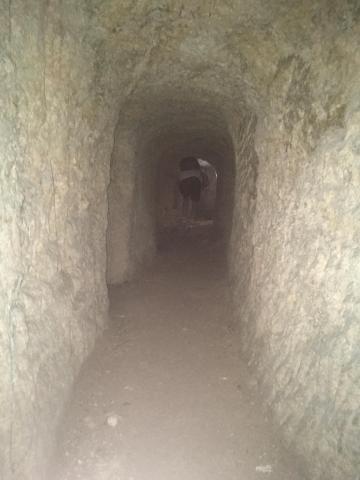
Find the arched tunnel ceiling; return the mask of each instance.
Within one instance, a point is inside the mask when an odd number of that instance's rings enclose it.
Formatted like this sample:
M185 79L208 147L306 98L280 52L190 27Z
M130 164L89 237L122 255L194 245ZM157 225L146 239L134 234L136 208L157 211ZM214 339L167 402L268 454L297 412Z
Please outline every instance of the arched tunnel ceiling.
M224 109L243 108L247 106L260 114L271 100L268 94L271 83L282 70L284 63L294 55L300 55L304 62L312 63L314 82L317 69L326 72L329 58L329 44L333 45L331 54L334 59L344 46L341 41L333 41L340 29L345 37L356 17L356 2L305 1L297 2L290 0L243 0L239 2L208 0L196 2L145 0L141 1L95 0L89 8L97 34L91 38L99 52L99 72L106 77L113 76L112 88L120 106L132 96L142 91L152 92L156 89L158 95L171 89L180 93L190 85L195 99L221 97ZM337 88L337 82L329 77L326 88L330 91ZM333 76L340 73L335 70L329 73Z
M276 112L276 106L285 100L291 107L293 101L301 111L305 95L311 111L305 113L307 118L323 118L325 129L330 117L338 114L336 104L327 111L321 105L331 105L333 98L338 97L338 104L344 103L349 90L343 76L352 77L356 71L356 62L345 71L341 67L341 60L347 48L346 40L357 17L356 5L351 2L310 1L296 2L289 0L243 0L239 2L208 0L192 3L175 0L162 1L154 0L133 1L95 0L87 8L93 24L90 41L97 51L98 90L100 98L105 98L111 110L119 112L119 122L137 137L137 144L144 145L154 140L163 144L175 141L181 151L181 136L189 143L206 135L215 145L206 151L222 151L224 143L221 139L234 137L243 119L254 113L259 119L265 117L268 111ZM313 126L309 120L305 135L312 135ZM298 97L288 98L290 89ZM196 148L201 152L201 142L195 142ZM297 84L291 85L293 78L299 79Z
M101 25L101 41L99 47L104 62L103 67L107 69L112 68L117 72L118 87L121 97L128 99L130 95L141 90L157 88L158 92L167 91L169 87L180 92L190 84L196 99L199 94L203 97L217 95L237 105L256 104L262 87L261 83L267 83L267 76L275 74L277 62L280 57L291 53L288 45L280 49L270 27L269 14L259 2L242 2L236 7L230 2L205 1L194 5L186 5L182 2L123 2L110 1L99 3L94 9L96 13L96 21Z
M127 104L126 115L121 115L120 126L131 131L140 150L144 150L144 154L150 150L158 152L153 159L156 162L173 160L177 162L182 156L193 155L206 158L217 166L233 156L233 150L231 136L228 127L229 122L224 113L223 106L218 98L196 98L195 94L189 90L181 90L167 91L162 95L143 92Z

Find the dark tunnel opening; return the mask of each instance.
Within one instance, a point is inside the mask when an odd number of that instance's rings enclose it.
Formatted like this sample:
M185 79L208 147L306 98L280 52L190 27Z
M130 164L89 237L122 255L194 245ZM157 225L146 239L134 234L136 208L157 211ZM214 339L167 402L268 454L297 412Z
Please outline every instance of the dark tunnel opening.
M165 238L172 237L203 225L212 237L224 240L224 258L228 253L231 236L234 204L234 192L236 176L233 132L234 128L213 99L213 105L195 100L190 91L181 99L169 92L167 99L157 97L139 96L138 102L128 107L130 113L125 123L121 121L117 127L111 165L111 178L108 194L109 200L108 249L108 284L117 284L131 277L141 265L149 264L159 248L163 248ZM184 179L189 174L181 170L181 161L191 157L196 164L195 179ZM194 198L184 195L180 188L181 180L198 183L198 191ZM244 115L244 124L249 121ZM240 166L237 174L242 175Z
M160 165L157 172L156 203L156 214L157 230L160 231L171 228L191 227L202 223L213 224L216 215L217 199L217 184L218 176L216 168L209 161L194 157L186 157L178 161L178 169L171 168L165 172L161 171L166 166ZM181 166L183 161L189 159L194 162L188 167Z

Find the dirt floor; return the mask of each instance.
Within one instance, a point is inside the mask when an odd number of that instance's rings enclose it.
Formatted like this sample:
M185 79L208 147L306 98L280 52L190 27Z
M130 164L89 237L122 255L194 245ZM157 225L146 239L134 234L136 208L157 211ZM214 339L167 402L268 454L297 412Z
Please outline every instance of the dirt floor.
M283 449L275 432L260 405L256 382L249 375L231 338L231 321L227 291L226 271L219 241L211 237L210 229L197 227L183 232L176 237L169 235L163 238L160 254L152 267L133 283L110 289L111 309L111 324L82 371L61 431L57 465L52 470L50 479L65 480L81 479L95 480L300 480L294 461Z

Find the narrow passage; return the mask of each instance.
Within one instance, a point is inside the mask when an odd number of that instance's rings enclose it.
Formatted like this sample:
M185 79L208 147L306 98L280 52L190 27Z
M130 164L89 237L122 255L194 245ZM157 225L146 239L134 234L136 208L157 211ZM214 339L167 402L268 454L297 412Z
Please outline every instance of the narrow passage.
M62 429L55 478L61 480L85 479L90 480L300 480L294 462L283 450L269 420L261 409L256 386L247 372L231 339L226 272L220 244L210 240L210 231L195 228L178 238L167 238L154 265L137 280L110 290L111 310L111 324L82 371Z

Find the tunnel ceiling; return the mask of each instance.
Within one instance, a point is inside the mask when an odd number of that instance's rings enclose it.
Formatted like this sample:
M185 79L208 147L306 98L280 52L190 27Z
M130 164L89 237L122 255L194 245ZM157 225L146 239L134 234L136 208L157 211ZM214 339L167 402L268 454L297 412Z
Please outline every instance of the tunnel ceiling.
M137 145L146 150L152 149L158 152L156 160L163 158L165 162L172 158L176 161L183 156L189 155L202 156L217 164L233 154L231 136L228 127L228 120L225 115L221 104L215 96L207 102L203 99L196 99L189 90L169 91L161 96L145 92L132 100L127 111L125 122L126 127L132 129L136 138Z
M266 94L264 87L268 82L268 78L274 75L279 59L292 53L291 44L280 32L284 29L275 24L272 18L273 13L280 21L273 1L271 13L264 2L241 2L236 6L230 5L235 2L202 2L197 5L186 5L182 2L122 2L110 1L100 3L94 9L103 34L103 41L101 48L106 49L110 63L118 69L122 85L127 95L145 86L148 88L153 86L166 91L169 85L174 89L182 90L191 84L193 91L201 92L203 97L208 94L248 103L255 103L261 93ZM127 80L125 71L131 73Z
M165 153L171 146L181 152L185 141L193 144L198 156L213 153L213 162L229 148L228 136L233 137L245 117L255 113L260 119L284 100L291 105L295 102L301 107L301 95L310 97L310 92L305 91L301 84L311 85L311 96L322 105L328 105L334 97L347 97L346 84L343 80L344 75L351 76L351 71L344 72L339 66L356 13L356 5L325 1L317 2L306 1L295 3L288 0L252 0L237 2L210 0L190 4L179 1L140 1L96 0L87 8L93 25L90 41L97 51L98 91L100 98L105 98L119 114L120 122L137 136L136 143L161 142ZM338 113L321 111L314 105L313 112L306 112L309 116L327 117ZM300 98L288 98L291 82L294 77L300 80L297 85L291 85L291 90ZM214 143L205 147L199 139L205 136Z
M114 94L121 104L141 92L148 92L149 96L142 94L142 98L147 101L153 93L168 95L169 90L179 97L186 91L193 99L216 104L220 102L224 110L248 107L261 113L269 101L268 88L275 76L280 74L287 60L293 55L301 55L304 61L313 59L323 69L329 56L327 40L333 44L334 28L342 28L345 33L352 19L351 12L357 6L345 5L340 2L312 1L295 2L280 0L252 0L237 2L209 0L188 4L178 0L168 1L128 1L109 0L93 2L90 12L96 25L96 36L91 39L96 44L101 60L98 67L104 76L112 73ZM336 87L337 81L329 78L326 86L328 90ZM334 58L343 45L338 41L331 54Z

